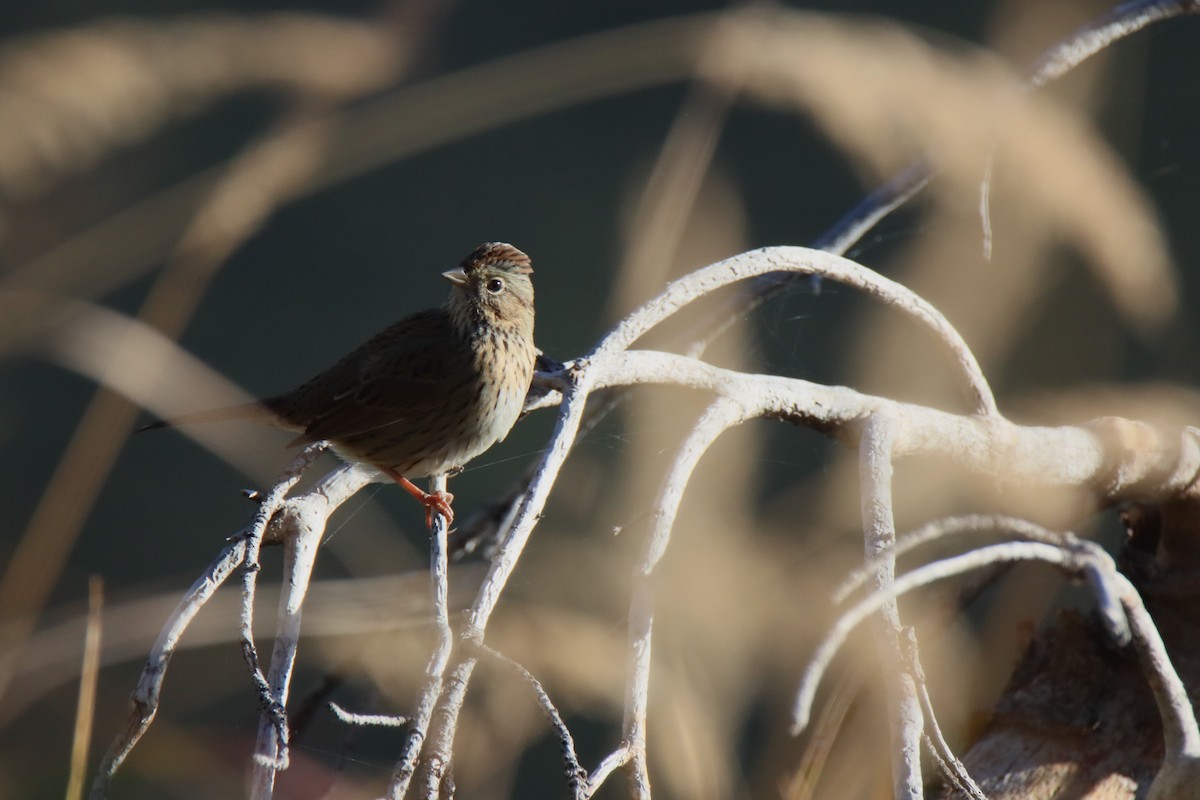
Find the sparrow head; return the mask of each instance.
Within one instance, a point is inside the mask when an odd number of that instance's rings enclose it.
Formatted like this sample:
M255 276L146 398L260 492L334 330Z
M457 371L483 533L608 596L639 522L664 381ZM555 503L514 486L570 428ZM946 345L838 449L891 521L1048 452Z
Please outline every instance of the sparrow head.
M455 319L472 326L489 325L516 329L531 335L533 326L534 294L530 276L533 272L530 259L526 254L509 244L498 242L482 244L460 262L459 266L441 274L453 284L448 305Z

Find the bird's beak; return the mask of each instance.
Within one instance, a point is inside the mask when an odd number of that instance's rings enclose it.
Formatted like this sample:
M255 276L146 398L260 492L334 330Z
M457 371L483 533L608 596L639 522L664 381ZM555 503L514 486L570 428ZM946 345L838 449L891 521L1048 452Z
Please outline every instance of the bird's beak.
M465 270L461 267L457 267L442 273L442 277L446 279L457 286L464 286L467 282L467 276Z

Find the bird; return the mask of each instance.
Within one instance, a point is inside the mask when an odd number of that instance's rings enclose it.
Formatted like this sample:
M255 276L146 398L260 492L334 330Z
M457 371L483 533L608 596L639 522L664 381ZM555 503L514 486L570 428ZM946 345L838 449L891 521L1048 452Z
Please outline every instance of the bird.
M453 522L450 492L424 492L410 480L454 472L507 436L520 415L533 375L538 351L534 344L534 295L530 257L509 243L483 243L442 276L452 284L448 299L441 307L418 311L390 325L322 372L292 390L248 404L197 412L147 424L138 430L151 430L195 423L246 419L297 432L289 447L325 440L342 459L371 465L403 487L425 506L426 525L432 528L434 512Z

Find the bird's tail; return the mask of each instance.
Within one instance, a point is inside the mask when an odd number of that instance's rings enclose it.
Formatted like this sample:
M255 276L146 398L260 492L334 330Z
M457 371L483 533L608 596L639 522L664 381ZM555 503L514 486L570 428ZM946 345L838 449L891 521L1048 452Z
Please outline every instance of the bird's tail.
M190 413L149 423L138 428L136 432L141 432L194 424L239 420L253 421L262 424L278 426L281 422L277 414L261 402L247 403Z

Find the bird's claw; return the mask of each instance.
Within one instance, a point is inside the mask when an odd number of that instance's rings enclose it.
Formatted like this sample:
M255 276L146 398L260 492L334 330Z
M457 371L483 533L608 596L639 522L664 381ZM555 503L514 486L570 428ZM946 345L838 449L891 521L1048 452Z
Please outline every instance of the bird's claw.
M426 524L429 529L433 528L434 521L433 516L435 512L445 518L447 528L453 523L454 515L451 506L453 495L448 492L426 493L424 497L420 499L426 510Z
M453 495L446 491L426 492L415 485L407 478L393 470L382 470L421 503L425 508L426 512L425 516L427 527L432 530L433 526L433 515L436 512L446 519L447 529L453 521L454 515L451 506Z

